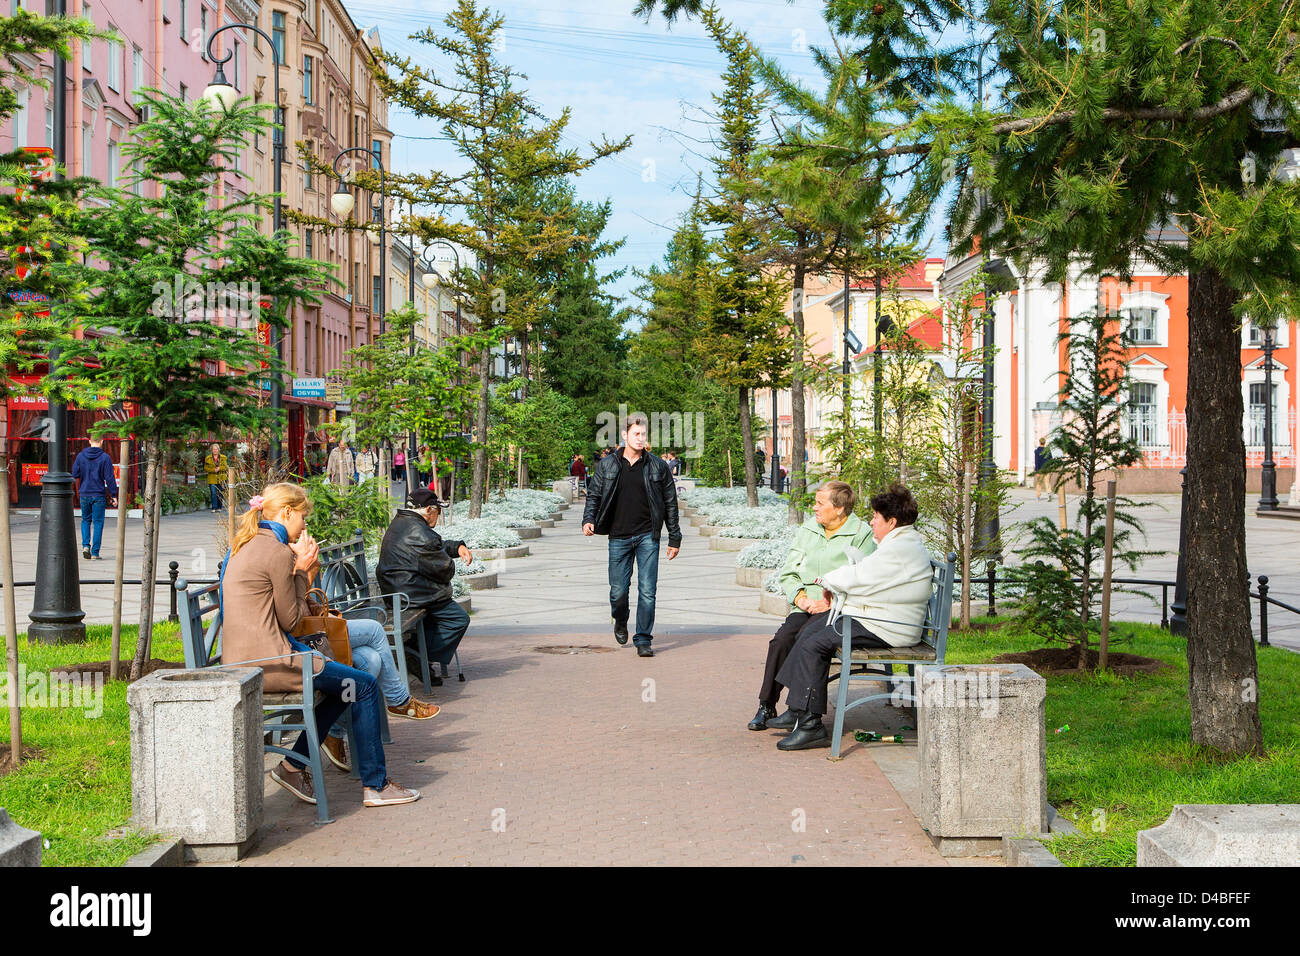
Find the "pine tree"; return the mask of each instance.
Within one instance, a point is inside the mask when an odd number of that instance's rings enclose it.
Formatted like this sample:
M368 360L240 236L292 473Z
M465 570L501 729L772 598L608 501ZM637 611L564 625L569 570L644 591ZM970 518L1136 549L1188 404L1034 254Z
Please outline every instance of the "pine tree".
M264 108L242 101L231 110L211 110L203 100L188 103L150 90L137 95L150 106L150 119L138 127L123 152L131 169L126 189L100 188L95 194L103 203L87 206L78 221L89 247L88 261L72 271L92 292L76 313L83 326L112 332L73 341L62 355L62 367L80 369L90 389L137 403L139 414L125 421L106 419L93 426L96 433L132 433L147 453L141 607L132 679L140 677L151 644L157 547L156 508L164 455L169 443L194 441L220 435L255 436L283 426L278 414L262 399L264 382L283 373L282 363L261 344L256 334L258 320L284 327L291 304L315 302L328 277L328 265L292 255L287 232L265 237L255 224L271 200L259 195L217 206L209 185L257 133L269 129Z
M502 324L525 329L533 313L534 299L512 302L501 282L528 259L574 241L543 222L539 241L538 219L521 208L518 188L537 177L572 176L630 145L630 139L594 144L588 156L560 144L570 118L567 109L555 120L542 119L518 81L525 79L498 58L496 41L505 21L472 0L460 0L445 20L446 34L427 28L410 37L450 60L449 76L408 58L382 52L383 66L376 71L377 84L393 106L439 122L469 168L466 175L415 198L420 205L459 210L465 219L452 222L440 216L414 217L408 225L426 241L445 236L477 254L480 269L462 268L449 284L455 293L464 297L484 332ZM487 439L492 362L490 350L479 354L479 393L475 417L476 442L469 516L478 517L485 497L487 474Z

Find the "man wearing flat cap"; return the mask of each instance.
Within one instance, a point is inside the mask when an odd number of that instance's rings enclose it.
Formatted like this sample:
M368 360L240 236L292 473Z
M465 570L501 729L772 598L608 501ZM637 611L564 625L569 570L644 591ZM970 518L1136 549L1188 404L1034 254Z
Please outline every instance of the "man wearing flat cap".
M473 560L470 550L461 541L444 541L435 529L444 504L431 489L418 488L409 495L410 506L399 509L386 531L381 545L376 577L383 593L405 593L410 598L412 607L424 609L421 626L430 664L450 664L469 624L469 615L452 597L454 562L458 556L467 566ZM432 683L441 685L441 677L433 677Z

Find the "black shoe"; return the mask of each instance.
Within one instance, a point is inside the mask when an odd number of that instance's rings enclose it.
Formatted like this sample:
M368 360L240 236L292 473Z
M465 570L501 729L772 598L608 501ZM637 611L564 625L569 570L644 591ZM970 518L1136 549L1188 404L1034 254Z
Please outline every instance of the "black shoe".
M769 721L777 719L775 708L765 704L760 704L758 711L753 719L748 725L749 731L761 731L767 729L770 725Z
M800 713L798 725L793 732L777 742L778 749L785 751L830 747L830 736L822 722L822 715Z
M89 548L83 548L82 553L83 559L89 560L91 557L91 553Z
M621 623L615 622L615 628L614 633L615 639L619 645L626 645L629 639L629 634L626 623Z
M654 657L655 655L653 649L648 645L637 645L637 651L638 657Z
M773 717L766 721L766 729L771 730L778 730L788 732L793 731L797 725L799 713L791 709L787 709L784 714L778 717Z

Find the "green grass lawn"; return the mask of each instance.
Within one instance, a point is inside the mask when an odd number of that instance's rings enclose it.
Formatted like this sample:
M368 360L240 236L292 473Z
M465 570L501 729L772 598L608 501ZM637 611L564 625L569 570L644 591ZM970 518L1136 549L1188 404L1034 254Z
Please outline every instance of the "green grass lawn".
M1123 640L1114 650L1160 659L1172 666L1160 673L1120 677L1105 673L1048 677L1046 758L1048 799L1081 830L1082 836L1053 838L1049 847L1067 865L1136 865L1136 833L1165 821L1174 804L1300 803L1300 654L1272 647L1258 648L1259 700L1267 756L1227 761L1198 751L1189 741L1188 676L1184 641L1153 625L1120 623L1111 637ZM1036 649L1044 644L1011 619L996 630L951 635L947 658L950 663L985 662L1002 653ZM1054 729L1068 725L1069 730L1056 735Z
M108 832L130 827L131 801L129 718L125 681L104 683L101 716L87 716L87 708L29 706L22 709L23 743L41 749L41 758L25 762L19 769L0 778L0 804L17 823L40 832L49 845L42 853L45 865L65 866L82 865L116 866L158 839L132 831L110 838ZM87 627L87 644L54 646L27 643L25 636L19 639L19 657L28 674L77 663L108 660L112 627L93 624ZM155 625L152 657L179 661L183 659L176 625ZM122 628L122 656L129 658L134 650L137 627ZM0 739L6 751L9 746L7 707L0 717Z

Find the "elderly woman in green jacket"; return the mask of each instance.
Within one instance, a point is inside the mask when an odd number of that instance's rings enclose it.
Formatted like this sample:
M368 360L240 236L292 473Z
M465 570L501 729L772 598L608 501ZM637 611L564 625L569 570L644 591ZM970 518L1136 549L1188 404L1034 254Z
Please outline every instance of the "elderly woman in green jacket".
M776 676L798 639L802 629L816 615L829 609L821 588L813 586L817 578L849 564L848 547L866 555L876 548L871 528L853 513L857 498L851 486L843 481L831 481L820 486L815 495L814 516L799 528L780 574L781 587L792 609L769 643L757 714L747 727L754 732L768 729L793 730L796 720L789 710L778 718L775 708L783 685L777 682Z

